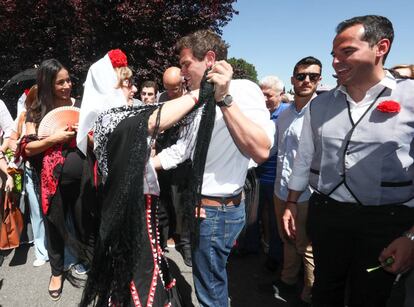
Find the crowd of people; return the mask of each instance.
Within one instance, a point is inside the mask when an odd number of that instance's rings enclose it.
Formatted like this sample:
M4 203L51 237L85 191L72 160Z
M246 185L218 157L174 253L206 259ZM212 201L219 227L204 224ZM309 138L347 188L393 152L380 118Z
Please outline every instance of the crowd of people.
M23 170L23 188L33 230L35 257L34 266L50 265L49 295L52 300L60 300L65 279L75 283L79 280L72 273L87 275L80 306L183 306L179 290L164 253L173 246L180 252L186 265L192 268L195 293L200 306L229 306L226 265L231 252L237 247L239 254L258 253L263 247L268 258L265 264L268 270L281 272L272 284L275 297L285 302L302 285L299 301L302 306L331 307L342 306L389 306L389 299L396 284L403 284L414 264L414 142L414 82L413 65L399 65L391 69L383 68L394 38L392 23L385 16L367 15L345 20L338 25L332 48L333 64L338 84L333 90L317 92L322 76L322 63L312 55L300 59L292 69L293 101L286 101L285 84L276 76L266 76L258 83L233 78L233 67L226 61L228 45L216 34L208 30L200 30L181 38L175 46L180 66L167 68L162 78L164 91L159 94L157 82L144 81L138 91L126 55L119 49L111 50L89 68L81 100L71 98L72 85L69 70L56 59L45 60L38 69L36 83L25 95L25 110L13 121L4 104L0 102L0 124L3 134L0 162L4 193L16 193L16 182L10 171L13 167ZM80 120L45 135L38 132L43 119L61 107L77 108ZM250 190L245 186L247 176L256 177L258 184ZM392 304L403 306L404 292Z

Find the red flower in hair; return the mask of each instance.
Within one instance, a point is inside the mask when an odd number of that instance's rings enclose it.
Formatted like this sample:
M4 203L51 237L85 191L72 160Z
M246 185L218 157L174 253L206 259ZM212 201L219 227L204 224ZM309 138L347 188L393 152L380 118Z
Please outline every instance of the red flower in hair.
M25 95L27 96L30 90L31 89L25 89L24 92Z
M398 102L390 100L386 101L384 101L379 104L376 108L380 111L386 113L399 113L401 108L400 104Z
M118 49L113 49L108 52L108 55L111 61L113 68L120 67L124 67L128 65L127 60L127 58L125 54L122 50Z

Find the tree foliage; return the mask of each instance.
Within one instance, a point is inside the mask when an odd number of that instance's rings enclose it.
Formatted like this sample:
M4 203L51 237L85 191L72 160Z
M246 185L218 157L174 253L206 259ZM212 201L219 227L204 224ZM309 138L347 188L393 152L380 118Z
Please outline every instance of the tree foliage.
M243 59L230 58L228 61L232 66L233 68L233 77L237 79L248 79L256 83L258 83L257 74L257 72L254 65L250 63L249 63Z
M220 29L230 21L234 14L239 14L233 8L234 0L139 0L32 0L0 0L0 81L3 85L10 77L20 71L40 63L45 59L53 57L58 59L69 69L74 81L75 90L79 90L90 65L101 57L110 49L120 48L126 52L130 64L140 82L147 79L159 81L163 72L168 66L178 63L173 47L176 41L181 37L196 30L208 28L220 34Z

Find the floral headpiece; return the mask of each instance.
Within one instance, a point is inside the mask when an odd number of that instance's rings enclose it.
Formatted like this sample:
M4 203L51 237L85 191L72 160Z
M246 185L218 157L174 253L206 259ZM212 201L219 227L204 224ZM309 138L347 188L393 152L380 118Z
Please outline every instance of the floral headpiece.
M108 55L111 61L113 68L122 67L128 66L127 57L123 51L119 49L113 49L108 52Z

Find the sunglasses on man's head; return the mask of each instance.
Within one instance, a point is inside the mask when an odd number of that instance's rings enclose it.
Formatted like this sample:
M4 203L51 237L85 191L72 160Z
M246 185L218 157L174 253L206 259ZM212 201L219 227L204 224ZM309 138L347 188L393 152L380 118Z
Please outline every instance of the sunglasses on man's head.
M316 73L299 73L295 75L295 79L299 81L304 81L306 78L306 76L309 76L309 80L313 82L315 82L319 80L320 76L320 74Z

